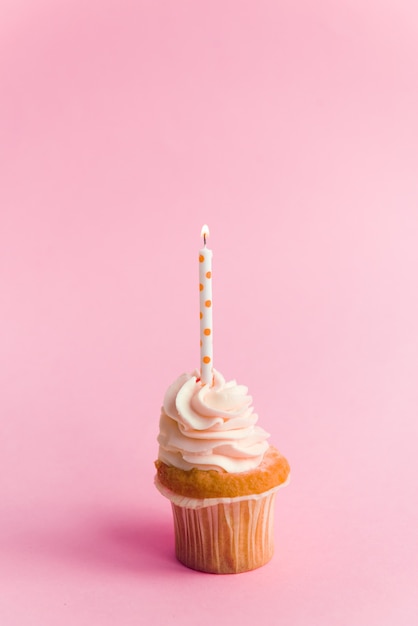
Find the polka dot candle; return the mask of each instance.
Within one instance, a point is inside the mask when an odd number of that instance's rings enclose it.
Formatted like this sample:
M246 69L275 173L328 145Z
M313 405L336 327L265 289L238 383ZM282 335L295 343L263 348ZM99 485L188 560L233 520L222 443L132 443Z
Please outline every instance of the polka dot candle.
M201 373L201 380L202 384L212 384L213 353L212 326L212 251L207 248L206 243L206 239L209 234L209 230L207 225L203 225L201 233L204 241L204 247L199 252L199 273L200 305L200 351L201 361L200 365Z

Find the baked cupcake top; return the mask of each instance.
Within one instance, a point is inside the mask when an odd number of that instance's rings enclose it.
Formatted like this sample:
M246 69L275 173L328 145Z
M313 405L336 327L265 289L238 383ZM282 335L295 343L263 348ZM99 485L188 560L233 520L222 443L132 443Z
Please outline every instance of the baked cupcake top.
M163 494L170 498L169 494L193 498L233 498L257 494L261 494L285 484L289 480L290 469L288 461L271 445L264 455L261 464L254 469L238 473L229 473L225 471L205 470L194 469L186 471L170 466L159 460L155 463L157 471L157 486L161 489L161 485L169 491Z
M191 374L183 374L168 388L164 400L160 418L159 449L158 459L167 466L183 470L211 470L217 472L238 473L251 471L260 466L264 456L269 447L267 440L270 435L256 424L258 417L254 412L247 387L238 384L234 381L226 382L223 376L217 371L213 369L213 385L202 385L197 371Z

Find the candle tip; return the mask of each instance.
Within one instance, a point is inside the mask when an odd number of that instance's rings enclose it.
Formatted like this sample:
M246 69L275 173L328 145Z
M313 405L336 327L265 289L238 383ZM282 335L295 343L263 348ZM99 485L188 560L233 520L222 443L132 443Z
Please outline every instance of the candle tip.
M202 236L204 241L204 245L206 245L206 239L209 235L210 234L208 226L205 224L204 224L201 230L201 236Z

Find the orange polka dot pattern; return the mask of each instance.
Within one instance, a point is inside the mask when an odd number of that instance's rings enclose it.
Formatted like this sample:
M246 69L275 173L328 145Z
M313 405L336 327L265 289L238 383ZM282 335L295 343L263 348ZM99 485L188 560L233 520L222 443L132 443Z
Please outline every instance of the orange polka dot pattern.
M212 251L205 247L199 253L199 280L200 302L200 330L201 380L202 384L212 384L213 375L212 370L213 354L212 331L212 256Z

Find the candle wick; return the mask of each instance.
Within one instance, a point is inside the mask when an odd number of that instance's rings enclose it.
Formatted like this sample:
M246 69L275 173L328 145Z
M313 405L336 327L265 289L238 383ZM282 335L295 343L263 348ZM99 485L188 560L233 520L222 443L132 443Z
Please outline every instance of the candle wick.
M206 246L206 233L204 233L203 236L204 246Z

